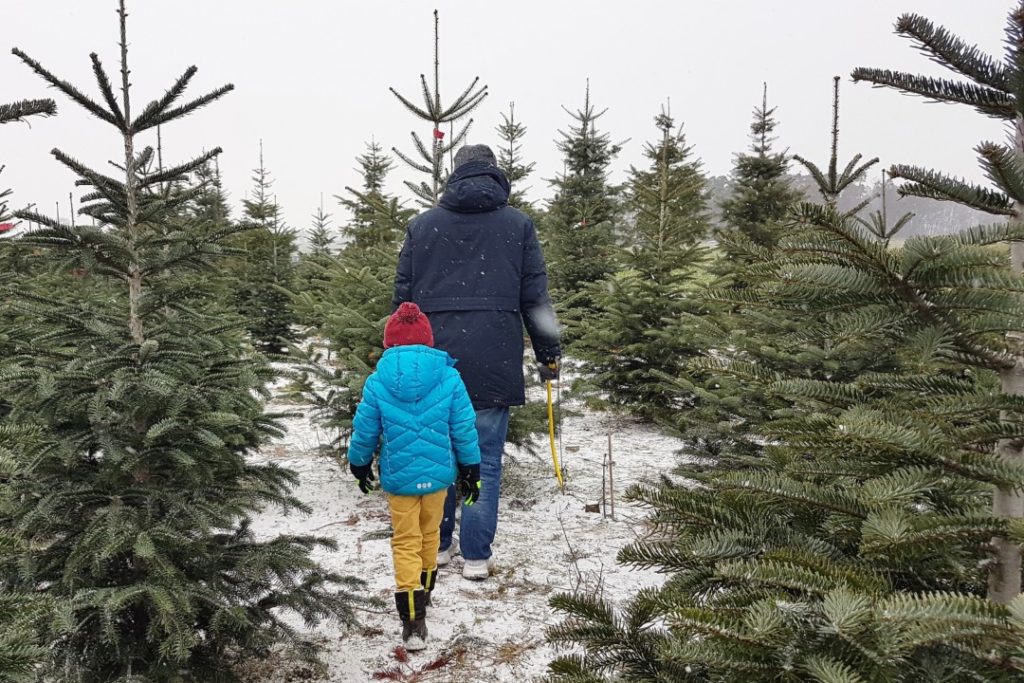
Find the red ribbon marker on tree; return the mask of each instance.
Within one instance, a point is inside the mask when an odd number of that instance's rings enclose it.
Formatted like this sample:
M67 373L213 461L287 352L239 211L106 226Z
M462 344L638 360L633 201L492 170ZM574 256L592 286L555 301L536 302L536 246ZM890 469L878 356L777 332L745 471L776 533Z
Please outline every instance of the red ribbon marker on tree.
M14 229L15 225L12 223L0 223L0 234L8 232Z
M445 133L439 129L435 128L433 131L433 135L435 139L440 140L444 138Z

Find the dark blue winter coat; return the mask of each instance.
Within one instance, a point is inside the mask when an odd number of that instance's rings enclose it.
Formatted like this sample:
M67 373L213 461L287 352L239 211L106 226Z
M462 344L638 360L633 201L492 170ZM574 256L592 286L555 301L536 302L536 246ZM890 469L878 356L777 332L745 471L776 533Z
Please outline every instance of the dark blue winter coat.
M362 399L354 417L348 457L352 465L370 464L380 441L380 472L382 489L396 495L423 495L447 489L456 480L457 466L478 464L480 460L475 412L451 357L443 351L419 345L393 347L383 354L374 373L365 382Z
M439 205L421 214L410 223L399 261L395 282L394 307L405 301L414 301L429 318L434 331L435 345L458 360L458 367L476 408L522 405L525 401L523 369L524 322L537 360L546 364L560 355L558 326L548 293L545 264L533 222L526 214L507 205L510 185L502 170L482 162L467 162L451 175Z

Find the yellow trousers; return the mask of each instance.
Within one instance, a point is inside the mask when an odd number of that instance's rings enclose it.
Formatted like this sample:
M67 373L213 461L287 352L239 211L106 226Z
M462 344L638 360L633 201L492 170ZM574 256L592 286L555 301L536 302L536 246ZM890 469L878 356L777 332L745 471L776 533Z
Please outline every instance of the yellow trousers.
M446 495L446 489L423 496L388 495L388 502L391 515L393 531L392 540L393 560L397 591L419 589L422 570L435 570L440 541L440 528Z

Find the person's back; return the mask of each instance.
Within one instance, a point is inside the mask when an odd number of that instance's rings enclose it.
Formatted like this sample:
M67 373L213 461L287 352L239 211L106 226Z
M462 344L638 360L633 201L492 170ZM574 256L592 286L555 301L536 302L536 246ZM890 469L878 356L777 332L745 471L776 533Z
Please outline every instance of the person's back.
M472 161L459 167L451 178L439 206L424 212L410 223L396 281L395 304L412 300L430 317L437 345L459 360L459 367L476 408L517 406L525 403L525 387L522 374L523 340L522 328L525 321L538 361L549 362L560 354L558 331L547 290L547 276L534 225L526 214L507 205L508 183L501 171L493 165Z
M471 505L479 494L479 451L473 406L452 358L444 351L431 348L433 341L429 323L414 304L404 304L390 319L385 331L385 351L374 373L367 379L354 420L348 453L350 467L365 494L371 490L373 456L380 443L379 469L382 487L387 493L393 528L392 543L396 584L396 606L403 624L403 642L409 650L422 649L426 635L425 615L435 583L440 524L448 488L459 478L470 496L468 501Z
M476 411L482 458L481 467L485 490L482 503L462 515L460 545L465 560L463 576L481 580L489 575L496 526L502 455L508 426L509 407L525 403L525 385L522 368L524 350L523 325L529 334L537 361L547 372L556 373L560 350L557 324L547 290L547 274L535 228L527 214L508 206L509 182L496 166L493 153L484 145L462 147L439 205L419 215L409 224L396 275L394 305L412 301L427 313L434 330L437 346L455 357ZM450 489L441 530L440 566L450 560L456 494Z

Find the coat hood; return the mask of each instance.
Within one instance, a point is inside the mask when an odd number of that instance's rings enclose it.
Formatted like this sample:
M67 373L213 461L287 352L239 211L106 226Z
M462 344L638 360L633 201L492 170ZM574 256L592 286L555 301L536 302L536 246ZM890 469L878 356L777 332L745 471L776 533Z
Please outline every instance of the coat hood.
M385 351L377 365L376 373L384 389L395 398L405 403L409 403L421 400L440 383L447 368L455 365L455 361L446 352L421 345L410 345L394 347Z
M507 204L510 192L510 185L505 173L493 165L483 162L469 162L458 167L451 175L439 204L442 208L461 213L481 213L495 210Z

